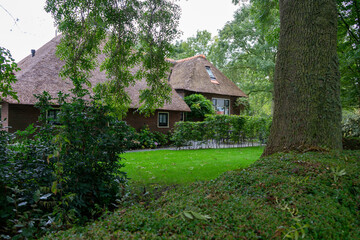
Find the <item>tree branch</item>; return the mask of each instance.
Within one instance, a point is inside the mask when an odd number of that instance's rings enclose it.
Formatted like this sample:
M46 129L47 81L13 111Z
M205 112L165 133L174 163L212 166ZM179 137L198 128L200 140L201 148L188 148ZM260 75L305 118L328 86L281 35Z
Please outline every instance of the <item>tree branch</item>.
M339 11L338 14L340 17L342 21L345 25L347 29L347 30L352 37L353 37L356 42L360 43L359 39L357 37L351 30L349 25L345 20L341 13Z

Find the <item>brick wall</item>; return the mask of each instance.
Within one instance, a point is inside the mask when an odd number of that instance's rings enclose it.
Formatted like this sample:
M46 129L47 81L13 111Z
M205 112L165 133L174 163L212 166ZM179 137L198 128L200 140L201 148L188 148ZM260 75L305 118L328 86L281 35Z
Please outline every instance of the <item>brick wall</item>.
M182 112L174 111L156 110L154 115L152 115L148 117L144 117L143 115L139 115L134 109L129 109L129 110L125 119L124 120L131 126L138 130L145 126L146 125L148 125L151 131L156 131L164 133L166 133L172 129L173 129L175 123L181 120L181 118ZM169 114L169 126L168 128L162 127L158 127L158 113L160 112L168 112Z
M136 113L134 109L129 109L127 116L124 120L131 126L138 130L145 126L143 125L148 125L151 131L158 131L164 133L166 133L172 129L173 129L175 123L181 120L182 112L174 111L168 111L156 110L154 115L152 115L146 118L143 116ZM11 126L11 128L9 128L9 132L14 132L18 130L23 130L32 123L36 123L40 114L39 110L32 105L12 104L2 103L1 113L2 119L7 118L7 121L4 122L4 127ZM169 113L169 127L158 127L158 112L165 112Z
M40 114L39 110L32 105L13 104L9 104L8 111L8 126L12 127L10 129L9 127L9 132L14 132L18 130L23 130L32 123L36 123Z

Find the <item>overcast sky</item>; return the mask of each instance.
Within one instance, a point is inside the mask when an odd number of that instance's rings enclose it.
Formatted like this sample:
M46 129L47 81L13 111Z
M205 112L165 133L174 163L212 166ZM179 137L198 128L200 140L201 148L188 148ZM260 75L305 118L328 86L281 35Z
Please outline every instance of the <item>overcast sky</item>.
M0 0L0 46L4 47L10 50L13 56L17 62L30 54L31 49L37 49L52 39L55 35L55 29L51 15L44 11L45 0ZM222 28L227 21L231 21L237 6L233 5L230 0L180 0L178 3L182 10L179 29L183 32L181 39L185 40L187 38L195 35L197 30L208 30L213 36L217 34L218 30ZM18 19L17 23L14 22Z

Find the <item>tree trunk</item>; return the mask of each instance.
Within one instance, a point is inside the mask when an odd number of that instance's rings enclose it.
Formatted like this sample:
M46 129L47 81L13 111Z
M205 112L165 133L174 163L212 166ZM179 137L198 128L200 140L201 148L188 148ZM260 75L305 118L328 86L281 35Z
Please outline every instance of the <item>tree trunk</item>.
M274 108L273 123L268 144L262 156L291 150L300 151L316 149L342 149L341 120L340 85L340 77L338 67L338 61L336 48L337 44L337 15L336 0L304 0L298 1L280 0L280 37L274 77Z

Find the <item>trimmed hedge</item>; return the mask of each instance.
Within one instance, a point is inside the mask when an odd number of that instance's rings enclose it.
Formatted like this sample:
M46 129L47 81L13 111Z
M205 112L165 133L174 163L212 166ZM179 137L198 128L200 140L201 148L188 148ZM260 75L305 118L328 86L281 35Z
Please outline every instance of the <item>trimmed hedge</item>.
M210 141L217 144L220 144L225 142L230 143L256 142L265 143L268 136L271 123L271 117L246 116L229 115L207 115L203 122L179 122L175 124L175 129L172 138L174 145L178 147L190 144L191 141L196 141L202 143L206 143Z

